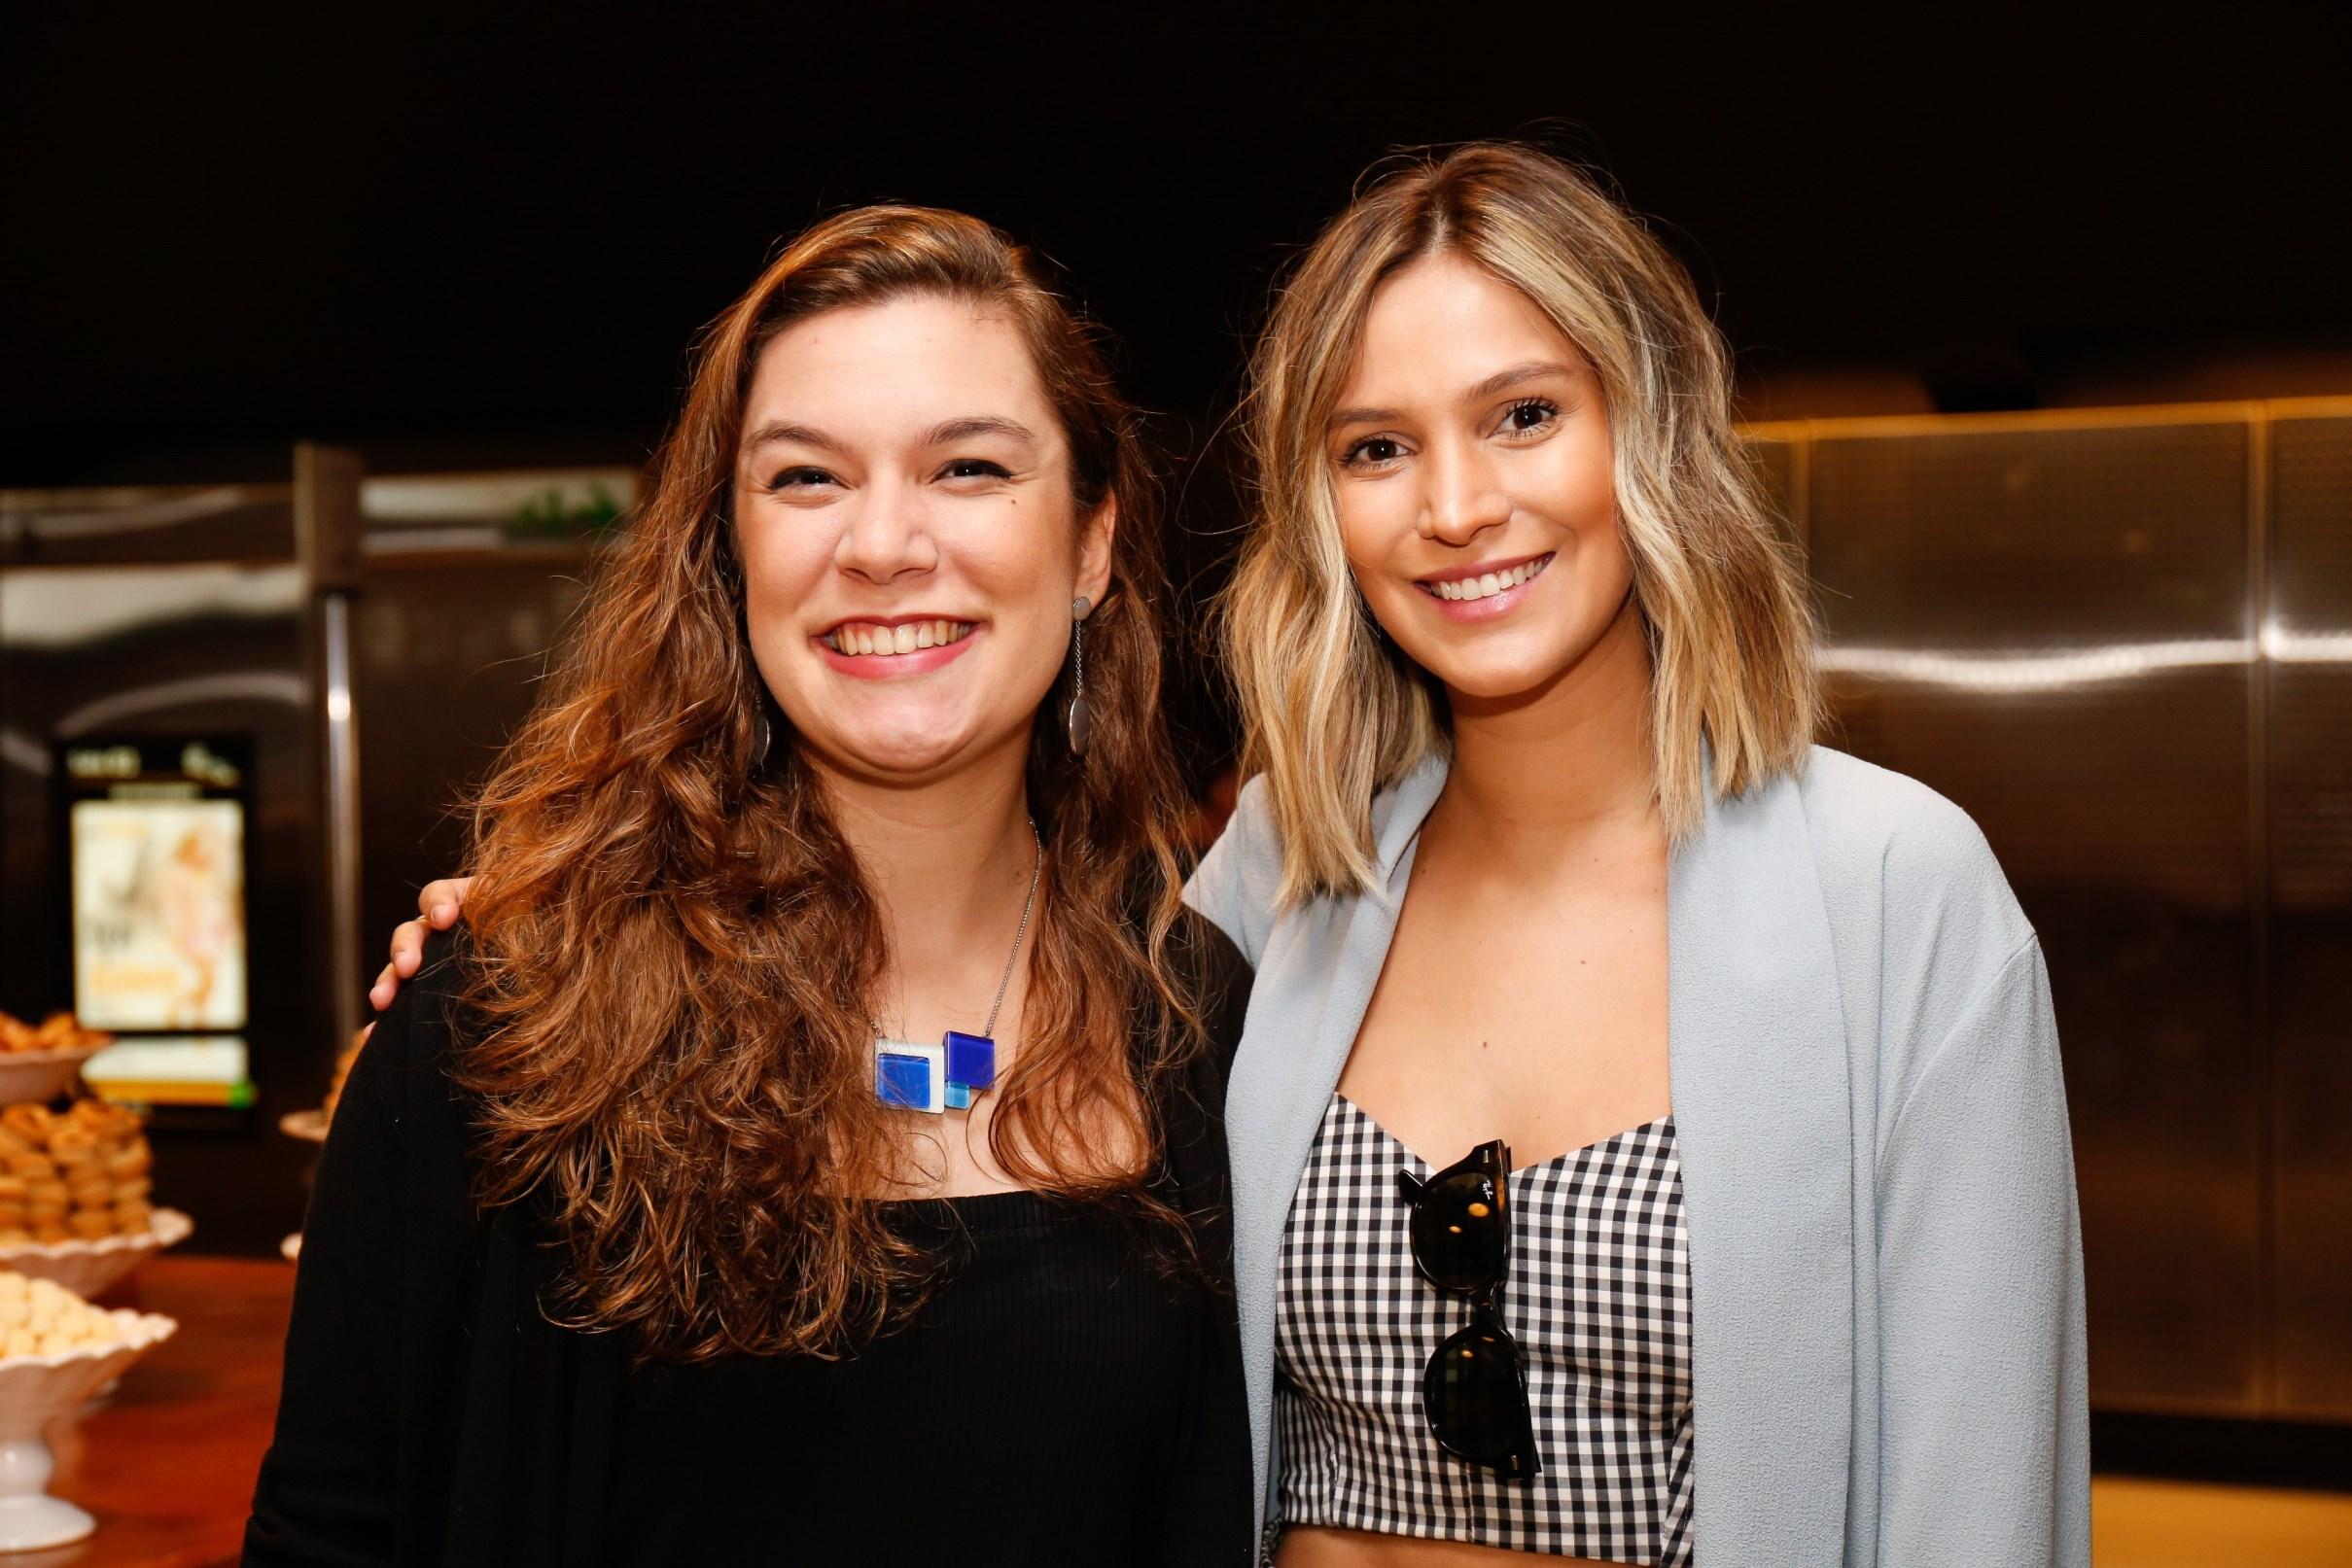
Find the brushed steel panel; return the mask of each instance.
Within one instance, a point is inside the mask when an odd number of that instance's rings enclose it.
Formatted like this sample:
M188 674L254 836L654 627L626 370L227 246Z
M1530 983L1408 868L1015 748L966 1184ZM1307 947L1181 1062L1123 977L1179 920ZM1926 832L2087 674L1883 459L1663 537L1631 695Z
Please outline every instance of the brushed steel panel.
M2252 1412L2264 1386L2263 1096L2252 1029L2248 516L2250 443L2243 423L1944 432L1818 439L1809 451L1808 543L1826 629L1841 744L1919 779L1965 807L1984 829L2044 940L2064 1046L2088 1255L2093 1400L2108 1408Z
M356 606L354 693L366 728L361 811L367 828L361 873L363 960L370 973L383 962L383 945L393 925L415 916L415 892L423 882L460 871L466 824L454 808L493 763L503 744L539 695L545 654L556 645L583 593L590 568L584 552L557 562L539 551L520 561L483 552L428 564L388 559L370 562Z
M2352 418L2279 420L2272 430L2269 664L2269 852L2272 891L2270 1021L2274 1051L2277 1384L2280 1414L2352 1421Z
M284 483L195 486L97 488L62 491L0 490L0 560L62 565L112 563L146 565L167 562L291 559L296 551L293 490Z
M1809 505L1814 575L1831 591L1823 604L1827 633L1835 642L1867 645L1883 643L1957 652L2135 649L2156 660L2174 643L2238 639L2245 635L2245 512L2249 439L2241 423L1956 433L1878 438L1825 438L1812 443Z

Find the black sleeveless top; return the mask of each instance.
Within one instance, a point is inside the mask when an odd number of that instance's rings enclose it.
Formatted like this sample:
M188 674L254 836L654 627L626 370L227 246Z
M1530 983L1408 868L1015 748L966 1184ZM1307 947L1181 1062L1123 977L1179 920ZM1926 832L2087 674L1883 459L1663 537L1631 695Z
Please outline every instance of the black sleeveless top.
M628 1565L790 1559L831 1563L1154 1563L1182 1525L1170 1512L1195 1503L1170 1482L1197 1459L1203 1380L1216 1376L1215 1304L1196 1273L1170 1275L1116 1218L1018 1192L893 1205L892 1224L945 1262L945 1272L910 1324L839 1362L801 1357L645 1368L627 1379L610 1526L613 1561Z
M261 1469L243 1559L255 1568L329 1561L582 1568L618 1561L1127 1565L1246 1562L1252 1525L1249 1439L1230 1274L1232 1245L1222 1108L1251 976L1221 933L1189 917L1172 946L1175 962L1202 965L1211 1042L1153 1096L1166 1159L1154 1187L1191 1219L1201 1268L1164 1273L1119 1220L1021 1193L894 1206L897 1222L938 1243L949 1270L910 1326L845 1362L789 1358L689 1369L633 1367L614 1337L556 1328L539 1308L557 1250L512 1208L481 1215L471 1201L469 1109L449 1075L459 998L453 933L440 933L354 1064L316 1175L298 1279L275 1438Z

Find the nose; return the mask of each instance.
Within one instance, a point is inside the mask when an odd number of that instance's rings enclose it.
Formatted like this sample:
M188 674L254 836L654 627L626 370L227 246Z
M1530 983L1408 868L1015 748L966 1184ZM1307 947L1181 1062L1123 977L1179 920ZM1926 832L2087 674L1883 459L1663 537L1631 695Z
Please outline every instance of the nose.
M908 486L884 480L860 492L835 547L836 569L882 584L902 575L926 573L937 567L937 545L924 520L920 499Z
M1419 532L1425 538L1450 545L1467 545L1483 531L1508 522L1512 505L1493 470L1471 445L1458 441L1434 442L1423 469L1425 479Z

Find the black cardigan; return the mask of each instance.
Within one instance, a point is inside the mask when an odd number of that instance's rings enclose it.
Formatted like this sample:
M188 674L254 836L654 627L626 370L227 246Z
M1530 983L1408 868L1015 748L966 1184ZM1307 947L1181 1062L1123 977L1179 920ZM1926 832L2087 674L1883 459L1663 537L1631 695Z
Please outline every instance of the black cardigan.
M274 1442L262 1466L244 1547L246 1564L586 1564L599 1562L626 1352L616 1338L555 1328L537 1308L558 1252L512 1207L483 1216L472 1202L468 1106L450 1077L459 971L450 936L434 937L417 979L405 986L351 1069L320 1164L305 1228ZM1175 1509L1188 1539L1169 1544L1174 1557L1247 1560L1250 1528L1248 1438L1229 1281L1231 1246L1223 1113L1227 1073L1247 999L1246 964L1216 929L1188 914L1173 949L1209 988L1211 1043L1158 1104L1172 1183L1219 1279L1216 1376L1202 1402L1190 1504Z

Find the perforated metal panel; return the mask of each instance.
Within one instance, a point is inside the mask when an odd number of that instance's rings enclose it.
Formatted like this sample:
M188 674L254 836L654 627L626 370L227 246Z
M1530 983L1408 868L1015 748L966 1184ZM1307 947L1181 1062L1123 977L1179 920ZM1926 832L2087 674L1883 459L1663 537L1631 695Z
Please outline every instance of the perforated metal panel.
M1943 426L1814 440L1806 511L1844 745L1950 795L1983 826L2044 940L2059 1012L2089 1261L2093 1393L2107 1407L2250 1411L2264 1398L2264 1080L2252 1032L2250 810L2249 430L2244 421L2059 428Z
M1854 709L1890 702L1882 713L1852 714L1872 740L1926 768L1994 834L2014 881L2065 886L2129 884L2214 913L2244 910L2248 440L2243 425L1974 433L1819 441L1811 452L1810 546L1826 630L1845 675L1839 691Z
M2352 417L2281 419L2271 429L2268 637L2268 864L2273 902L2267 948L2269 1018L2275 1067L2274 1204L2277 1262L2277 1390L2281 1414L2352 1420Z

